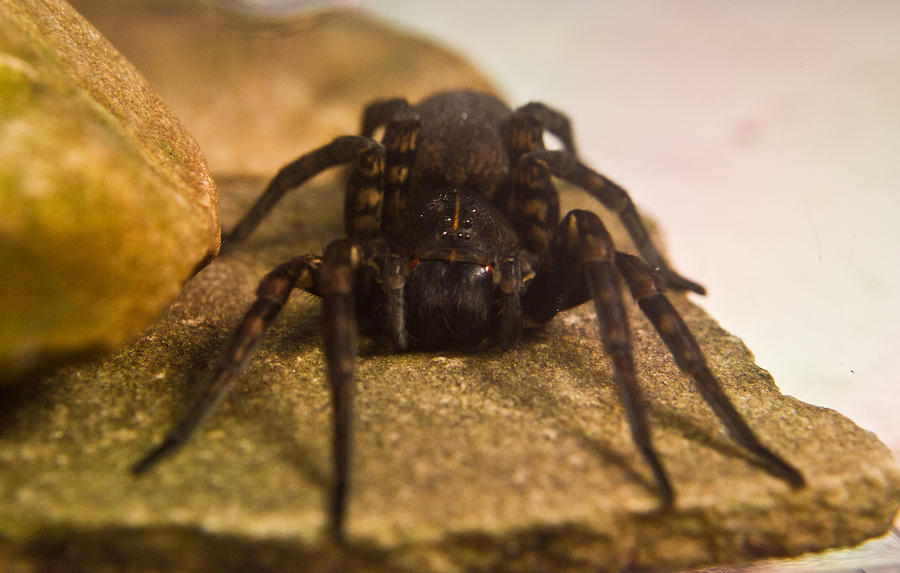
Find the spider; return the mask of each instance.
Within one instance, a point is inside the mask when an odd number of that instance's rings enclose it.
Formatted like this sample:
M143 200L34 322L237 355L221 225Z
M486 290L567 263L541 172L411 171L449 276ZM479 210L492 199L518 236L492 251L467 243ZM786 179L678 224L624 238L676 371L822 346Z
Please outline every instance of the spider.
M525 328L546 323L560 312L592 299L596 309L602 341L614 364L614 377L636 445L652 472L663 510L674 505L673 489L652 443L644 401L635 373L629 326L621 296L620 275L680 366L694 381L733 439L746 448L763 468L797 488L806 484L800 472L762 444L729 400L708 367L700 347L664 293L667 288L705 293L704 287L675 273L653 244L626 190L579 161L567 116L543 104L534 102L512 110L494 96L469 90L438 93L413 106L404 99L376 100L364 109L361 136L342 136L284 166L222 244L225 251L249 235L285 193L332 165L351 164L343 208L347 237L330 242L321 256L298 256L279 265L261 280L255 300L225 348L211 382L189 412L160 445L132 467L135 474L143 473L184 444L237 376L266 329L297 287L321 297L325 353L333 406L333 481L330 492L329 529L334 540L343 541L350 477L357 320L377 321L392 339L397 350L451 348L474 350L485 343L514 347ZM587 210L574 210L562 217L553 177L574 183L617 214L640 252L640 257L617 251L599 216ZM560 140L562 150L546 150L542 138L545 130ZM377 130L384 128L381 143L372 138Z

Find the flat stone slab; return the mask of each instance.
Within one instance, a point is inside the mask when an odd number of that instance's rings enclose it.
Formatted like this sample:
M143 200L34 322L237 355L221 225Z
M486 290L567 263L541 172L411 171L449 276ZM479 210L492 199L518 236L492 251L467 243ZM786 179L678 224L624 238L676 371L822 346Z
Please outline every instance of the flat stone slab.
M238 571L251 569L325 571L618 570L624 567L669 568L757 559L854 544L887 530L900 502L900 472L885 445L838 413L783 396L743 344L682 295L671 298L698 337L722 385L763 441L802 470L810 485L796 492L758 467L728 437L689 380L679 372L647 320L630 304L640 379L649 399L652 432L678 495L675 510L659 514L651 475L634 447L589 305L564 314L508 352L394 354L387 339L362 336L357 400L355 476L349 510L350 548L339 552L324 534L329 479L330 406L319 333L319 306L316 298L298 291L272 328L242 376L188 447L148 475L133 479L127 468L162 439L202 389L227 337L249 304L258 278L293 253L319 252L328 237L340 235L341 195L327 180L289 196L245 246L217 260L188 283L181 297L143 337L111 358L4 393L0 424L0 527L7 561L93 567L115 562L128 570ZM232 224L264 186L263 179L221 179L224 225Z

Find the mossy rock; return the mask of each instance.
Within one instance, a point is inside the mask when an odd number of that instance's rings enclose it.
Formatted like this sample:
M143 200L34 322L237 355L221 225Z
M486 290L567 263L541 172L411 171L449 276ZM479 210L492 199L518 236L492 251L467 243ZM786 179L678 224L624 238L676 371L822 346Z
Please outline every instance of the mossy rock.
M86 22L63 1L30 3L2 0L0 27L0 253L0 380L17 381L71 359L111 351L146 328L175 296L194 268L218 250L219 231L215 189L204 159L195 142L134 69Z

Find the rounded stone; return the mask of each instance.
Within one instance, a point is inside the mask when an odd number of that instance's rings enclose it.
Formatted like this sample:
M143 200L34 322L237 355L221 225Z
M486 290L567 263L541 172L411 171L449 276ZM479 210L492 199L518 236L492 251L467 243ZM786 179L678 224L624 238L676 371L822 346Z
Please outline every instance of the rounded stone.
M134 69L92 26L63 1L31 3L0 0L0 203L0 372L1 381L19 381L70 360L112 351L147 327L177 294L195 266L218 251L219 231L216 191L204 159L193 139Z

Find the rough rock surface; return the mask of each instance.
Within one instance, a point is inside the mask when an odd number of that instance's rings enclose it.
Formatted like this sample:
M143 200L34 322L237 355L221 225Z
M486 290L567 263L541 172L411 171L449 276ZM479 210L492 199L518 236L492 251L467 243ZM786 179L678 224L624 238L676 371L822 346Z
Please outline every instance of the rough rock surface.
M589 306L568 312L509 352L393 354L388 340L362 337L357 408L356 470L349 515L350 550L339 552L323 536L329 467L329 400L318 330L318 301L298 292L271 330L238 383L187 448L142 479L131 478L127 467L160 440L199 392L230 331L249 304L257 280L274 264L296 252L318 252L327 238L339 234L341 197L327 181L290 196L244 248L218 259L188 284L183 294L147 335L109 359L22 387L3 396L0 417L0 524L9 561L98 567L115 562L130 570L238 571L242 570L307 571L617 570L622 567L669 568L789 554L854 543L887 530L900 501L900 474L888 450L875 437L835 412L780 395L769 375L753 363L751 352L681 295L672 298L700 340L725 389L766 443L802 469L810 486L796 492L755 465L727 436L688 379L681 375L638 308L630 304L641 380L650 398L652 431L679 497L675 511L659 515L651 476L633 445ZM220 180L226 226L244 210L265 182L256 179Z
M215 188L196 143L135 70L103 37L62 0L31 2L0 0L0 253L0 381L20 380L31 372L71 358L113 349L146 328L174 297L195 266L218 249L219 232Z

